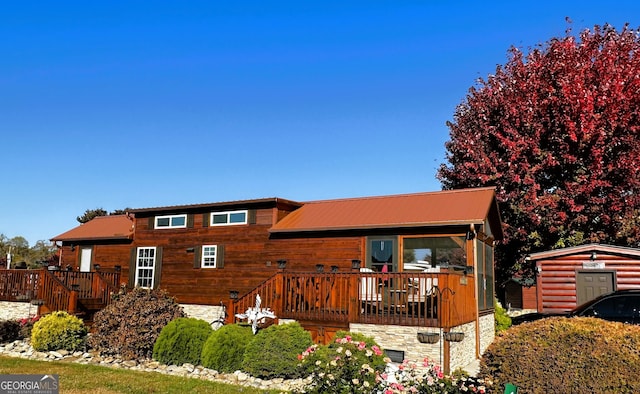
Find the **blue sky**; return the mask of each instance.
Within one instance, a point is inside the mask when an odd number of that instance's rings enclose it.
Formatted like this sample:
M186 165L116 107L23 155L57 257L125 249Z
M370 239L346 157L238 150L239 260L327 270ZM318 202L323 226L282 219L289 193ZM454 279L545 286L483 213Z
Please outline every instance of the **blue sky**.
M564 34L568 15L576 32L599 24L640 26L640 4L635 1L604 2L566 1L512 2L378 1L256 1L234 2L204 1L58 1L5 2L0 13L0 166L0 233L10 238L23 235L32 246L37 240L47 240L78 225L76 217L93 208L112 210L272 197L302 201L440 190L434 173L445 157L444 143L449 136L446 124L477 79L488 75L506 61L509 46L526 48Z

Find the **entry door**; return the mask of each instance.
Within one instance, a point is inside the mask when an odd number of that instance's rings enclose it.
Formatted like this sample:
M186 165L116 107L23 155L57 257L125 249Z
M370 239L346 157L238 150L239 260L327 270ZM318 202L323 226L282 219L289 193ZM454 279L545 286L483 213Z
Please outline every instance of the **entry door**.
M367 266L378 272L392 272L397 270L397 262L396 243L394 238L376 238L374 239L369 239L369 247L368 252L369 262Z
M80 260L80 271L83 272L90 272L91 268L92 250L91 246L87 248L83 247L82 249L81 247Z
M581 271L577 273L576 279L577 301L577 306L581 305L586 302L591 300L601 295L614 291L614 271Z

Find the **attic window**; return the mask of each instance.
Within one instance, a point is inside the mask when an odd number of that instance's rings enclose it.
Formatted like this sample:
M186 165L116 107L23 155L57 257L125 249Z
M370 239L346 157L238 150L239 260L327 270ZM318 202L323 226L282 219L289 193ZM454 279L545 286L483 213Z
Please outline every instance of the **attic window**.
M182 214L180 215L173 215L159 216L155 217L155 228L159 229L162 228L185 228L187 223L187 214Z
M211 215L210 225L215 226L232 225L247 224L248 212L247 210L239 210L237 211L213 212Z

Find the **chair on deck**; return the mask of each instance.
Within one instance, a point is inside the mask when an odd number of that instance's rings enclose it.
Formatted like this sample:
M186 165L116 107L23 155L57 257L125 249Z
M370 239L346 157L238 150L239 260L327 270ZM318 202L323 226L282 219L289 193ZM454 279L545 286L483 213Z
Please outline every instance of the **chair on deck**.
M359 298L363 307L363 312L371 312L375 313L380 308L382 300L382 295L379 289L378 278L373 275L369 276L365 276L361 277L361 280ZM360 268L360 272L374 272L372 269L363 267L364 268Z
M407 297L408 302L413 304L415 310L422 309L427 316L436 317L437 315L438 278L426 277L419 277L414 279L410 282L412 288ZM439 268L425 269L423 272L439 272Z

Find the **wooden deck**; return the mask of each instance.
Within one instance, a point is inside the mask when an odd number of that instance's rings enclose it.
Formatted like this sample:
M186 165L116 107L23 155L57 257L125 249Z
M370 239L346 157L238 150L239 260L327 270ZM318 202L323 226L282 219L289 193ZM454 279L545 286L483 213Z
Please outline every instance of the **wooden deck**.
M291 319L312 324L340 327L347 327L351 323L449 328L473 321L476 317L475 284L474 276L466 276L459 271L442 270L438 273L414 272L390 273L356 272L315 273L301 272L278 272L254 290L229 302L230 319L255 305L256 294L261 296L261 306L269 308L281 319ZM58 310L79 314L95 312L109 303L111 295L118 291L119 271L76 272L40 270L0 270L0 300L29 302L38 299L42 303L39 313Z
M230 316L244 312L255 305L255 298L259 293L261 300L261 306L271 308L279 318L310 322L341 323L360 323L448 328L473 321L476 316L474 283L473 276L466 277L460 272L430 273L361 273L314 273L280 272L257 288L232 303Z
M90 320L94 313L103 308L110 302L112 294L119 290L116 286L119 281L120 271L103 271L85 272L38 269L36 270L0 270L0 301L31 302L38 305L38 313L41 314L53 311L63 310L73 314L81 315L86 319Z

